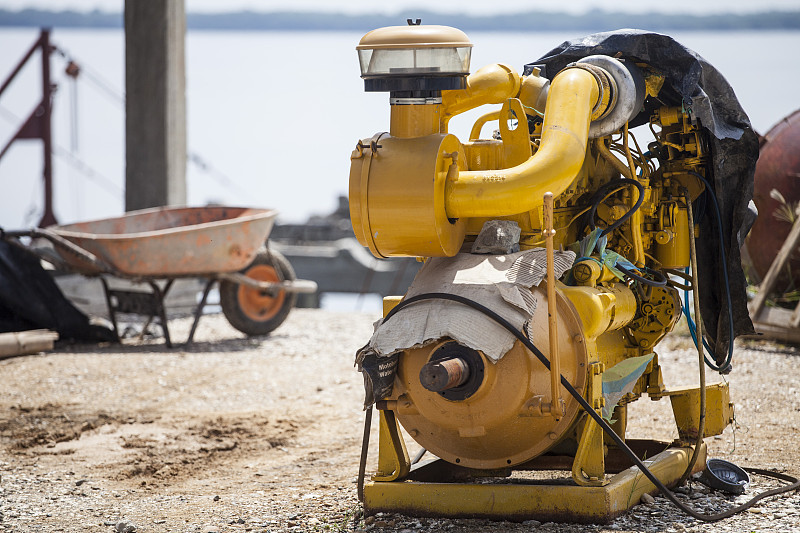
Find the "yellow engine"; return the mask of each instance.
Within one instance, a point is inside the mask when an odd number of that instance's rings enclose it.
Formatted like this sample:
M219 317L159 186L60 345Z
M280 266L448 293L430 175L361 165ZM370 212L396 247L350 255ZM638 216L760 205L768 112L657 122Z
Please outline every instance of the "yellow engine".
M708 133L686 107L659 98L665 78L656 66L609 55L588 55L545 78L537 67L522 76L506 65L488 65L469 76L470 42L463 32L450 27L413 25L373 30L357 47L366 90L390 92L390 130L359 141L350 158L350 212L356 238L377 257L414 256L426 261L405 299L386 299L387 318L357 358L368 386L368 407L374 402L382 415L378 471L363 489L366 510L398 510L414 514L560 518L603 520L621 512L655 486L619 466L619 446L588 409L603 417L619 439L625 440L626 405L643 395L672 398L682 443L666 452L639 445L663 483L674 483L704 455L703 437L721 433L732 417L727 387L665 391L655 346L676 324L682 309L679 288L696 288L697 280L683 271L692 265L695 226L691 206L711 177ZM546 488L539 485L448 483L455 470L465 477L507 476L515 469L550 468L557 464L571 469L572 483ZM448 132L450 118L489 103L500 107L479 117L466 141ZM413 472L399 427L439 460L440 466ZM699 408L700 391L710 407L703 423ZM498 124L493 134L482 137L485 124ZM633 121L639 121L645 134L633 135Z

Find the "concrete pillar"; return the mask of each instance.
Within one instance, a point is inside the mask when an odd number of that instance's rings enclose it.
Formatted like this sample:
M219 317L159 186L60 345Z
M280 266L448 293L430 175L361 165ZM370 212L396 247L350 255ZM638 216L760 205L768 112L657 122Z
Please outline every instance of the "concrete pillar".
M181 205L186 203L186 153L185 49L186 17L183 0L125 0L126 120L126 180L125 211L165 205Z

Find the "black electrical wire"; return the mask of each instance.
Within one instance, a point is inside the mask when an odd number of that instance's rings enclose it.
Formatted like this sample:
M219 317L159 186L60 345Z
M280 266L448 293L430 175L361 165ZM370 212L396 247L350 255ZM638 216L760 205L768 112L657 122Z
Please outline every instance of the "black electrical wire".
M692 281L692 277L688 273L688 266L685 272L679 269L665 268L662 267L663 272L669 275L672 275L680 278L687 283L680 283L674 280L670 279L668 281L668 285L675 288L681 289L687 292L693 290Z
M644 199L644 187L636 180L629 178L622 178L605 183L593 195L591 199L592 206L588 214L588 225L595 228L594 216L599 205L610 191L622 184L629 184L634 186L639 190L638 198L634 205L620 218L602 231L599 237L601 238L618 228L631 217L642 204ZM614 266L626 276L640 283L652 286L665 286L668 280L666 276L660 272L649 269L646 270L659 276L657 280L651 280L639 275L628 269L618 264Z
M644 199L644 188L638 181L630 178L618 178L620 179L610 181L600 187L591 199L592 207L588 214L588 223L590 227L595 227L594 218L596 211L606 194L621 184L629 184L634 186L638 189L639 197L633 206L620 218L602 231L601 237L606 235L619 227L631 217L642 204Z
M562 374L559 378L562 385L584 409L630 458L645 476L658 488L661 493L683 512L701 521L714 522L731 516L749 508L762 499L800 488L800 480L792 476L753 468L745 468L750 472L789 482L791 484L760 493L747 502L717 514L709 515L699 513L679 500L647 467L637 455L629 448L625 442L591 406ZM550 363L546 356L521 332L500 315L479 303L461 296L447 293L424 293L403 300L386 315L383 322L388 320L403 308L423 300L450 300L470 307L484 314L509 331L533 353L549 371Z
M639 270L646 270L652 274L658 276L658 279L654 280L645 278L618 264L614 266L626 276L640 283L652 286L662 287L667 285L668 278L660 271L644 267Z
M728 323L728 353L724 361L720 364L714 365L706 357L706 363L713 371L723 372L731 363L733 354L734 340L733 315L729 281L727 270L727 262L725 250L725 242L720 211L716 197L710 184L705 177L698 173L690 170L688 173L702 181L711 200L715 216L719 239L719 249L721 257L722 271L727 305ZM710 353L711 357L716 361L713 353Z

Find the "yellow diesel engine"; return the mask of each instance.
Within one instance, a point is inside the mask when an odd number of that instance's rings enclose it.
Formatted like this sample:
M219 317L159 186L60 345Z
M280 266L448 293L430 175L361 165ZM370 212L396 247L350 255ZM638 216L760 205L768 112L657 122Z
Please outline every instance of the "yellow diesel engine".
M425 262L405 297L385 300L385 318L356 359L366 379L368 417L374 404L381 414L377 473L365 481L368 426L360 476L366 512L392 510L421 515L606 520L625 510L659 485L674 484L705 465L703 437L719 434L733 420L727 385L700 386L692 389L666 390L655 347L674 327L683 309L680 291L692 291L699 331L702 315L710 333L696 332L711 345L711 368L728 372L732 339L753 327L743 318L737 298L744 287L735 237L743 224L755 158L752 130L723 78L697 56L669 39L665 57L647 53L643 41L666 38L641 32L606 35L563 45L520 74L506 65L489 65L469 75L471 43L463 32L445 26L408 25L370 31L357 46L365 90L390 92L390 130L359 141L351 156L349 212L357 239L377 257L416 256ZM644 395L671 398L681 440L673 445L626 439L627 404ZM502 482L515 472L558 468L571 471L571 482ZM447 131L452 117L487 104L497 106L477 119L467 141ZM437 459L411 466L403 432ZM484 136L485 125L498 124L495 132ZM698 63L708 80L692 69ZM648 476L640 474L646 456ZM469 481L489 477L492 483Z

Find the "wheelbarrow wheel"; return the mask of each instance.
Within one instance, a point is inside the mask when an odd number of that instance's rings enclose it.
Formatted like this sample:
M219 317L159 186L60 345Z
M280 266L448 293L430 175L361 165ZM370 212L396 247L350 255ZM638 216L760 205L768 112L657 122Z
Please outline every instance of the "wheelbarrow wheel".
M223 313L231 325L238 330L250 336L266 335L282 324L295 304L297 295L283 290L274 295L230 281L225 280L220 283L220 303ZM260 252L249 266L240 272L246 276L259 281L277 282L296 279L295 272L286 258L278 252L273 250Z

